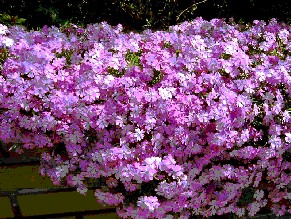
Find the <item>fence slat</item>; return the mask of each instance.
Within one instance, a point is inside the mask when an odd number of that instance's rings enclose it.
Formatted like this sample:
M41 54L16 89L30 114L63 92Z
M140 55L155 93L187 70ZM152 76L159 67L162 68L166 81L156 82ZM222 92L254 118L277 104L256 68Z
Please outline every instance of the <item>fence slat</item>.
M78 211L72 212L57 213L53 214L49 214L30 216L23 216L18 202L17 196L20 196L30 194L30 195L35 194L41 194L52 193L63 192L76 191L76 188L69 187L71 188L51 188L47 189L41 188L32 188L16 189L18 190L13 192L9 191L0 191L0 197L6 196L9 198L14 217L8 217L5 219L26 218L36 219L39 218L54 218L71 216L75 216L76 219L83 219L87 215L94 215L108 213L116 213L116 208L111 208L95 210ZM31 165L40 164L40 158L27 158L21 161L14 158L5 158L1 157L0 160L0 166L8 166ZM277 218L272 212L267 214L261 214L253 218L260 219L273 219ZM88 187L88 189L95 189L100 188L104 183L101 179L98 183L98 187ZM291 219L291 215L287 212L284 216L280 217L282 219ZM287 188L288 192L291 192L291 183L289 183Z
M20 207L18 203L17 196L20 195L34 194L47 193L62 192L67 191L65 192L75 191L75 188L71 188L49 189L39 189L35 188L37 189L19 189L19 190L15 192L7 191L2 191L0 192L0 196L8 196L10 200L12 209L14 214L14 217L9 217L6 219L27 218L33 219L42 218L55 218L73 216L78 219L83 219L84 216L89 215L95 215L107 213L115 213L117 209L113 208L109 208L96 210L89 210L81 211L67 212L61 213L45 214L29 216L24 216L22 215ZM87 188L90 189L95 189L93 188Z

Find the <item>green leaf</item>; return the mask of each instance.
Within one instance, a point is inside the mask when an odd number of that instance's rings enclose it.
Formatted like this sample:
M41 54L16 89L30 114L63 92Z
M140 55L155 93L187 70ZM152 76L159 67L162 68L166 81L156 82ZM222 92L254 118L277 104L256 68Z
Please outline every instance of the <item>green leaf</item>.
M182 51L180 50L176 50L176 59Z
M117 70L109 66L107 67L108 69L109 74L113 75L117 77L120 77L124 75L125 73L125 69L122 70L122 72L119 72L119 70Z
M222 53L221 57L225 60L229 60L232 56L231 54L223 53Z
M11 16L7 14L3 14L2 17L2 19L7 21L10 20L11 20Z
M164 44L164 48L172 48L173 47L170 42L166 41Z
M23 18L19 18L16 22L16 24L20 24L25 22L27 20Z
M239 19L238 24L244 24L244 22L242 18L240 18L240 21Z
M132 52L128 50L127 53L126 55L125 53L125 58L129 66L140 66L140 67L142 66L140 62L140 58L141 52Z

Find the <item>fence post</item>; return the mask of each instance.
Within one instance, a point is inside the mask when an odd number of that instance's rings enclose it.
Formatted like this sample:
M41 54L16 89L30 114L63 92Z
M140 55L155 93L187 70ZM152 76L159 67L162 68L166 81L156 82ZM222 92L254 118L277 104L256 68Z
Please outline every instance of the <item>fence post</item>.
M17 197L15 193L10 193L9 197L13 213L15 218L22 217L22 215L18 201Z

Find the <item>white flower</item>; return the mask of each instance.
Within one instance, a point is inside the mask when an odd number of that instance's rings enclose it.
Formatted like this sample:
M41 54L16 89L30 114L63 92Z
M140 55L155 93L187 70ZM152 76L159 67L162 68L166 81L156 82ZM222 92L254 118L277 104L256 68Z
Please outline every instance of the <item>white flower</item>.
M226 54L234 55L233 54L235 53L235 49L233 45L226 45L225 50Z
M236 212L237 212L238 216L242 217L243 216L245 215L245 209L243 208L238 208Z
M162 158L158 157L149 157L144 160L145 165L148 165L153 168L158 168L158 167L162 161Z
M286 136L285 139L286 142L291 143L291 133L285 133Z
M224 165L224 169L226 170L223 170L223 174L229 178L233 177L235 175L234 172L234 167L229 165Z
M159 92L159 94L162 98L163 99L170 99L172 98L172 94L175 92L175 88L158 88Z
M264 197L264 191L262 190L256 190L255 195L254 193L254 198L259 201L260 200Z
M87 193L88 189L86 187L84 188L77 188L77 192L79 192L81 194L85 195Z
M239 107L243 107L250 102L248 100L245 96L241 95L238 95L237 98L237 106Z
M108 85L109 86L111 81L115 80L113 79L115 78L111 75L106 75L104 79L104 84Z
M144 131L139 129L138 127L136 130L135 128L136 133L134 133L134 135L138 142L139 141L142 139L143 139L144 135Z
M0 35L6 35L4 34L8 33L8 27L2 24L0 24Z
M119 127L123 127L124 124L126 120L126 118L122 116L117 116L116 119L116 125L121 126Z
M291 193L287 193L286 197L285 195L284 198L291 200Z
M155 210L160 204L159 205L158 198L154 196L142 196L144 197L139 197L139 201L137 202L138 206L148 209L151 211Z
M72 179L74 185L78 185L77 184L81 185L82 184L82 180L77 176L73 176Z
M253 217L261 208L259 203L255 201L256 202L251 203L248 207L249 212L249 216Z
M258 78L260 82L264 81L266 78L265 73L262 71L257 71L256 73Z
M0 40L0 42L3 42L1 43L8 47L12 46L14 42L14 40L7 37L1 37Z
M62 165L57 167L56 166L56 171L57 177L61 177L62 178L66 176L66 175L69 171L69 169L68 165Z

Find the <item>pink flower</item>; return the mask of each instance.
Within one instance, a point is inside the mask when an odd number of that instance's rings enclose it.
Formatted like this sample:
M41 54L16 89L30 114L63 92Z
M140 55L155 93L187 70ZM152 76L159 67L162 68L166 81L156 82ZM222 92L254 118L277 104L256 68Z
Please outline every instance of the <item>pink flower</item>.
M246 209L254 216L267 201L278 202L287 196L273 188L285 188L289 178L281 172L283 167L288 169L290 162L283 160L283 153L289 149L290 135L288 108L283 112L290 86L288 55L284 60L268 53L273 50L283 51L274 37L278 34L287 50L289 45L286 36L286 26L280 25L273 20L268 24L257 21L247 31L241 32L235 24L231 26L218 18L206 23L201 17L191 22L186 22L171 28L172 32L155 32L147 31L143 34L120 34L120 26L114 29L105 23L90 25L85 29L69 27L70 37L55 28L44 28L42 32L27 32L17 27L9 27L10 37L14 44L4 50L10 52L2 67L0 89L1 109L5 109L0 115L0 139L10 144L15 138L30 148L54 147L59 149L57 144L64 143L63 151L54 150L54 157L43 156L44 162L41 174L49 176L55 184L60 185L62 178L66 178L69 186L77 186L80 193L86 194L85 177L93 179L103 177L107 180L108 194L97 193L100 202L122 207L121 215L133 218L164 218L174 211L180 218L187 218L190 212L208 217L214 214L234 213L243 217ZM251 186L258 187L263 180L271 180L275 185L269 186L268 200L262 199L261 191L254 194L260 200L242 208L235 207L243 189ZM148 192L154 193L146 200L143 193L138 195L140 207L130 201L130 207L125 207L122 199L131 195L130 191L135 191L148 184ZM126 58L129 51L142 53L141 55L133 54L143 67L129 66ZM220 161L226 161L232 158L245 165L219 166ZM119 77L108 70L109 65L125 75ZM283 205L272 209L278 214L285 212ZM122 183L126 192L116 194L120 187L116 183ZM269 126L267 131L271 138L264 142L268 136L260 128ZM156 197L158 193L168 198L162 202ZM155 85L147 83L155 77L159 77ZM232 55L229 59L220 57L226 52ZM267 178L259 173L262 168L266 170ZM166 41L170 43L170 48L162 48ZM114 55L110 52L112 48L119 51ZM247 165L255 159L257 164ZM149 188L154 185L157 189L153 191ZM218 183L223 177L224 185ZM265 41L258 42L262 35ZM66 60L71 60L71 65L67 65ZM285 89L278 88L279 83ZM3 35L2 41L8 40ZM258 46L264 51L257 51ZM270 147L263 147L266 142Z
M151 211L155 210L159 205L160 205L157 197L153 196L142 196L144 197L140 197L137 203L137 205L143 208L148 209Z

